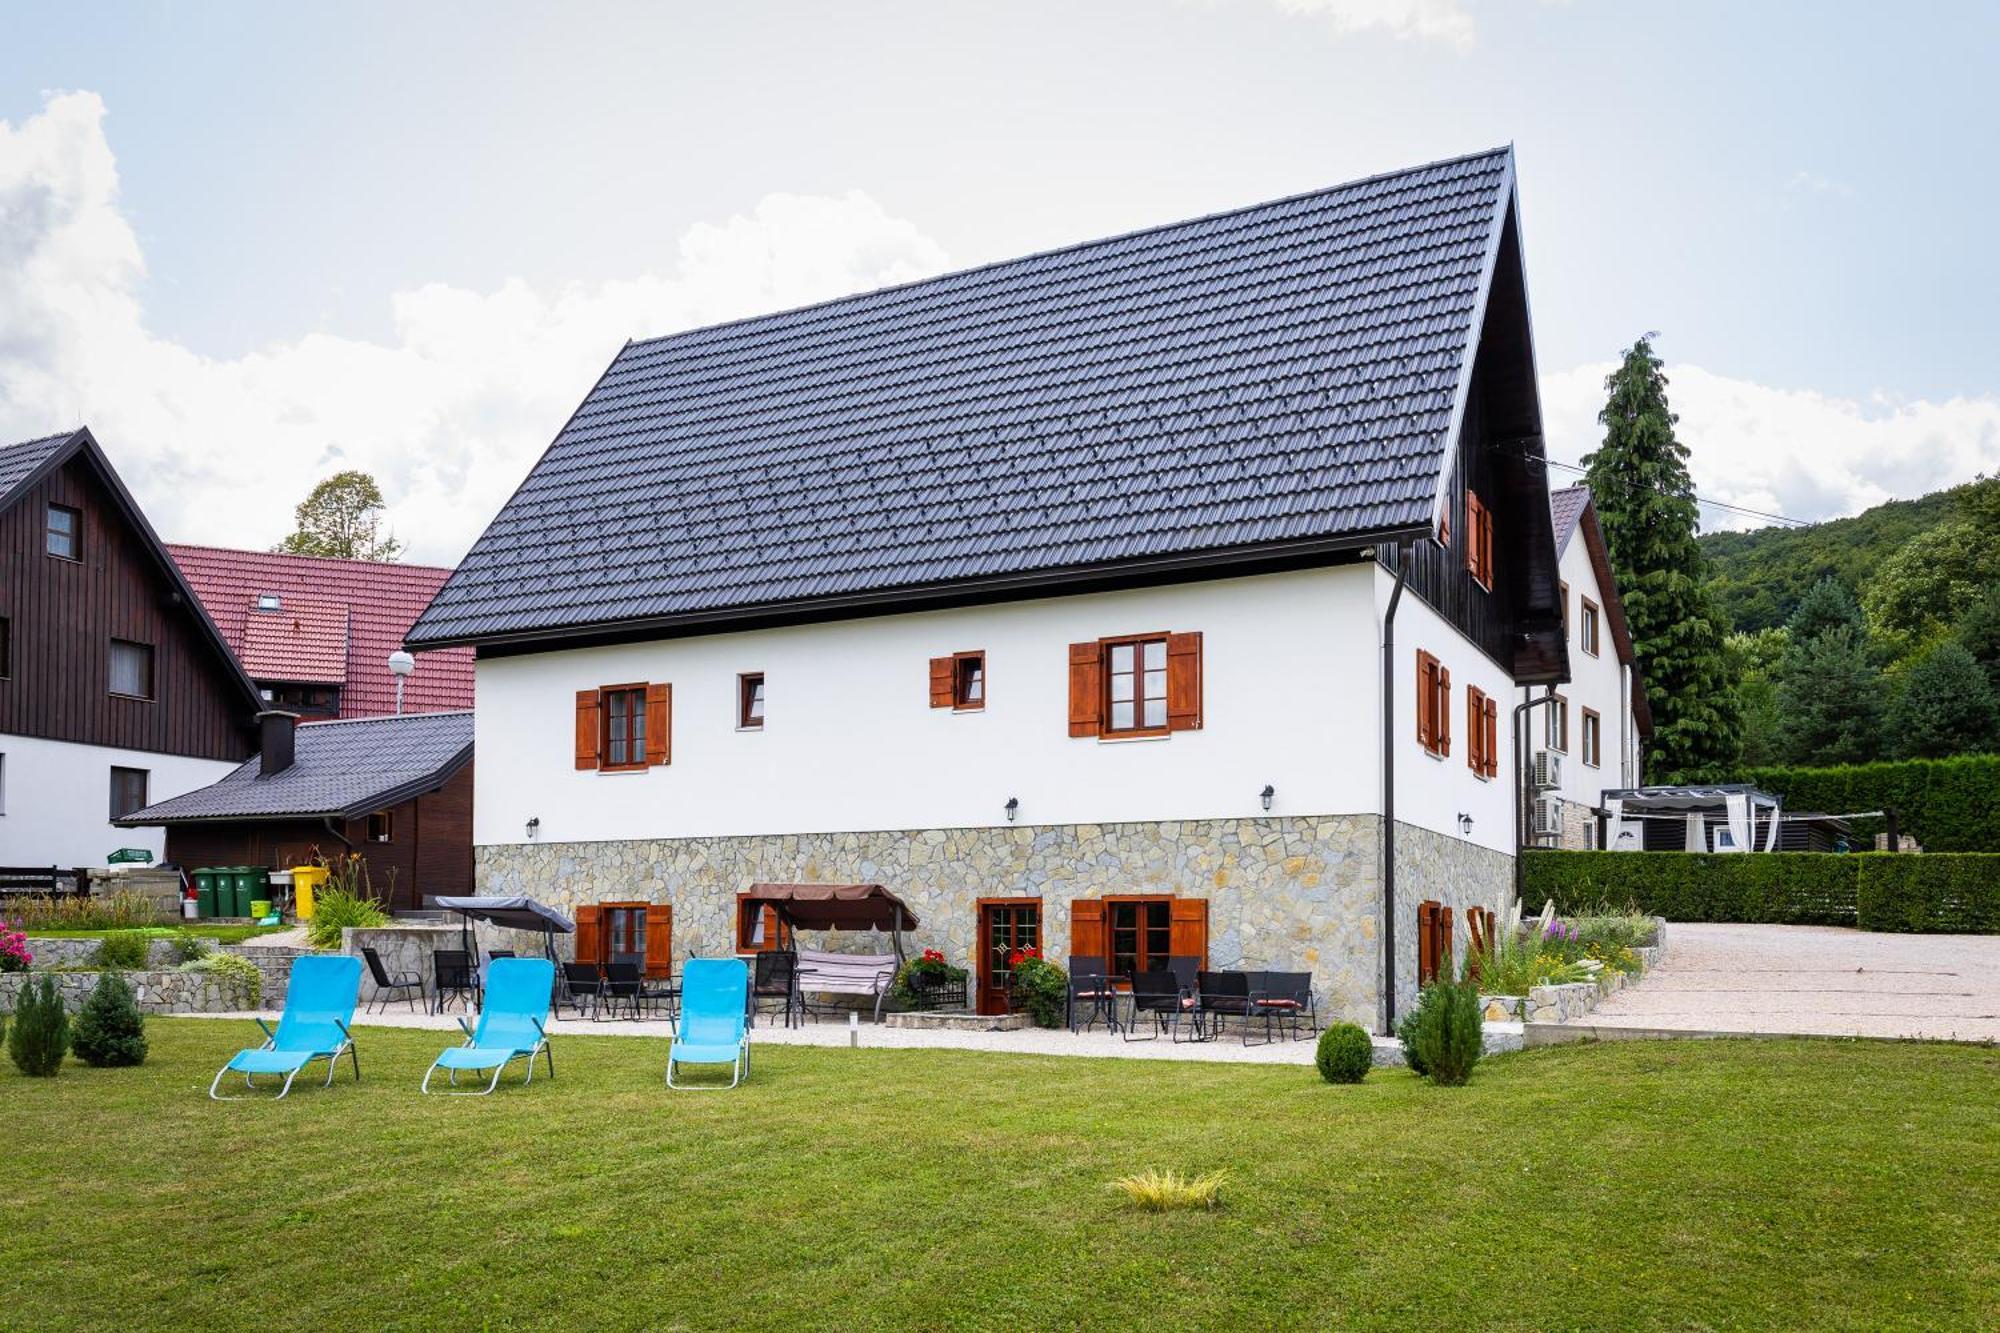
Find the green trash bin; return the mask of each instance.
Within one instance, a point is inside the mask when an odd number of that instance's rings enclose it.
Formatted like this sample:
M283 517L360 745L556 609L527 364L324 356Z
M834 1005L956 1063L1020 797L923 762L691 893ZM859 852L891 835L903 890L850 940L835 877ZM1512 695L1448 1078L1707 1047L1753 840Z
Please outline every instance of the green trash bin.
M251 914L250 904L254 899L265 896L266 886L266 873L262 867L237 867L234 879L234 916L247 919Z
M192 872L196 886L199 918L210 918L218 915L217 882L221 872L214 868L198 868Z

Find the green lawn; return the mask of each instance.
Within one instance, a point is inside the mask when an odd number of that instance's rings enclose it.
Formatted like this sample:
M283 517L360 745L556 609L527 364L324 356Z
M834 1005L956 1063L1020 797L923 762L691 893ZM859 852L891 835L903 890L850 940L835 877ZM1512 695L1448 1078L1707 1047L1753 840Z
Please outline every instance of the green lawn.
M442 1034L362 1029L363 1083L303 1088L282 1104L211 1103L202 1094L214 1069L256 1030L245 1022L153 1019L147 1066L31 1080L1 1066L0 1326L162 1328L650 1327L1140 1329L1396 1326L1446 1328L1996 1327L2000 1308L2000 1051L1989 1048L1822 1042L1633 1043L1545 1050L1487 1061L1466 1089L1438 1089L1380 1070L1362 1087L1326 1087L1306 1068L765 1047L751 1082L735 1092L669 1094L661 1086L662 1040L558 1037L558 1079L479 1100L420 1099L415 1087ZM1140 1216L1105 1187L1114 1174L1145 1166L1230 1172L1221 1212Z

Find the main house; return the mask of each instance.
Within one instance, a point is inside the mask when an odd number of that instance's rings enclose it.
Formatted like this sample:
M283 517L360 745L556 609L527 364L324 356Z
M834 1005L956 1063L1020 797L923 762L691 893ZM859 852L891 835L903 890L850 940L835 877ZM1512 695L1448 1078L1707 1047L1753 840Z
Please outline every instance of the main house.
M114 822L149 803L205 786L229 772L254 749L260 698L88 428L0 448L0 865L91 867L125 846L163 853L160 831L119 829Z
M1511 153L1503 148L1265 204L624 348L411 631L411 647L477 649L476 874L482 893L526 893L572 908L668 904L680 955L754 950L762 941L737 896L754 881L881 881L918 911L920 939L976 971L982 1008L1002 1004L1009 947L1102 959L1120 973L1190 952L1220 966L1310 968L1332 1014L1383 1025L1415 994L1418 904L1498 907L1511 896L1519 803L1510 699L1569 678L1557 550L1552 532Z

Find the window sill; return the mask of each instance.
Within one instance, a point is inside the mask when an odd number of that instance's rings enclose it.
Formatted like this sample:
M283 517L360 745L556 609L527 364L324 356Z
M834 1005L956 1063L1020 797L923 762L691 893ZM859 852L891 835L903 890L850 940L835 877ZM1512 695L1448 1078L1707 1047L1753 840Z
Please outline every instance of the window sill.
M137 702L156 702L155 696L136 695L115 691L106 691L111 698Z
M616 767L601 765L594 771L600 776L623 776L637 774L642 774L648 771L649 766L643 765L625 765Z
M1171 732L1165 730L1140 732L1124 732L1113 734L1101 734L1096 738L1100 744L1122 744L1140 742L1167 741L1171 736Z
M733 729L739 733L746 733L755 734L762 733L766 728L762 725L739 725Z
M954 715L963 714L979 714L985 711L983 705L955 706L950 710Z

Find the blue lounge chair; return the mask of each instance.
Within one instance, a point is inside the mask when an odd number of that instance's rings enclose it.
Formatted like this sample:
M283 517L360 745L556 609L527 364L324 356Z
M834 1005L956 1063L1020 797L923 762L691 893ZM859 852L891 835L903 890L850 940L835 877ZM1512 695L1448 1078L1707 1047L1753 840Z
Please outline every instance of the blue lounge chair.
M746 1014L749 995L749 969L741 959L689 959L683 972L679 1029L671 1044L665 1074L667 1087L678 1089L717 1089L735 1086L750 1073L750 1033ZM675 1083L675 1066L689 1064L731 1064L732 1076L729 1085Z
M325 1086L332 1084L339 1055L349 1055L357 1082L359 1078L358 1060L349 1026L359 999L361 959L349 956L311 956L295 959L290 976L284 1013L275 1032L259 1018L268 1038L261 1048L241 1050L213 1079L209 1095L216 1100L242 1100L219 1094L218 1088L225 1073L242 1073L247 1088L255 1088L254 1077L261 1074L286 1076L277 1098L286 1096L297 1073L314 1060L325 1059L329 1065Z
M446 1069L454 1090L458 1071L493 1071L487 1089L446 1095L490 1095L510 1062L518 1057L526 1060L525 1084L533 1081L533 1061L538 1054L546 1059L550 1078L555 1074L544 1022L549 1013L555 978L555 966L549 959L495 958L488 967L482 1008L476 1030L459 1019L467 1038L463 1045L445 1050L425 1074L420 1090L427 1094L429 1078L440 1068Z

